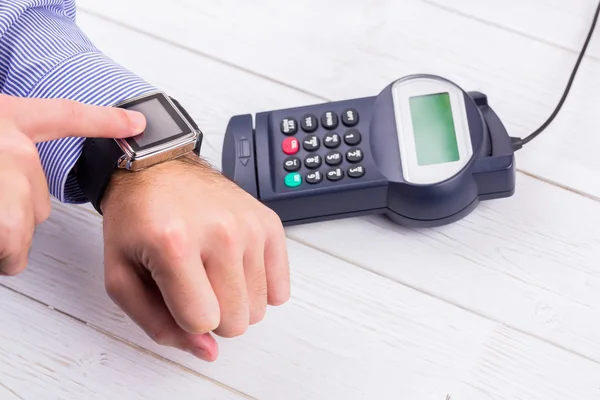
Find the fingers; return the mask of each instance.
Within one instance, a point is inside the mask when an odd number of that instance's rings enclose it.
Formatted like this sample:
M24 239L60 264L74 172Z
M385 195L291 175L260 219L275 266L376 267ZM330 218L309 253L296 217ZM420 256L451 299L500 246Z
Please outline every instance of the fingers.
M244 272L248 294L249 304L249 314L250 312L249 324L252 325L256 324L264 319L267 307L267 283L264 258L264 241L260 242L254 241L254 243L247 247L244 257Z
M209 253L204 257L206 270L214 291L219 301L221 319L219 325L214 331L218 336L230 338L242 335L248 329L250 318L249 302L244 273L243 256L243 243L239 239L236 233L238 227L234 224L223 224L223 226L216 228L213 232L214 241L211 243Z
M165 303L177 324L188 333L200 334L213 331L219 324L221 317L217 298L210 283L201 259L199 245L191 245L191 237L184 228L176 228L172 225L160 227L160 232L150 235L152 239L146 265L163 296Z
M6 118L13 121L18 129L24 133L36 143L72 136L76 137L119 138L129 137L142 133L146 126L144 114L119 108L95 106L64 99L50 99L22 98L3 95L0 98L0 117Z
M264 318L268 304L279 305L286 303L290 296L289 273L285 235L280 219L272 212L263 218L249 217L239 218L235 221L230 221L222 215L220 224L209 229L212 239L207 245L208 252L203 259L207 274L220 304L221 323L214 332L221 337L234 337L244 334L249 325L257 324Z
M153 283L145 283L138 272L143 270L134 268L131 264L117 256L112 255L108 249L106 258L105 277L106 290L112 300L153 340L160 345L173 347L188 352L205 361L215 361L218 354L218 346L215 340L209 333L201 334L191 334L182 329L176 322L162 299L161 293Z
M34 223L37 225L47 220L50 214L51 210L50 194L49 191L46 177L40 162L36 159L30 166L29 180L30 180L32 191L32 199L34 215Z
M10 173L13 172L6 169L0 172L0 187L11 188L10 190L0 190L0 274L7 276L14 276L23 271L27 266L29 249L31 245L35 226L29 184L28 180L22 175Z
M29 181L31 196L31 200L34 209L35 225L39 224L45 221L51 212L50 195L48 188L47 180L40 162L38 151L32 141L21 132L17 128L12 121L0 119L0 170L11 171L12 176L21 175L26 176ZM11 186L4 186L7 188Z
M290 276L286 237L281 221L275 213L270 213L270 216L266 219L268 226L268 234L265 249L265 265L267 281L268 295L268 304L272 306L278 306L287 302L290 297Z

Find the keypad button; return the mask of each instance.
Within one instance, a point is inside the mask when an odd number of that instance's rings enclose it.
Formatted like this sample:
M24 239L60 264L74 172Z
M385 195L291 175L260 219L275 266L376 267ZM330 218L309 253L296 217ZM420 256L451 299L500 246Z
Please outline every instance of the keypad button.
M365 172L365 168L361 165L357 165L359 166L351 167L348 170L348 176L350 176L352 178L360 178L364 176L366 171Z
M317 136L313 135L312 135L305 137L303 140L303 148L307 151L314 151L319 149L320 147L320 140Z
M291 118L286 118L281 121L280 129L281 127L281 132L286 135L293 135L297 133L298 129L297 121L295 119Z
M282 145L282 149L285 154L289 155L293 155L299 152L299 143L298 139L294 138L288 138L283 141Z
M307 168L314 169L321 167L322 163L322 157L319 155L310 155L305 158L305 165Z
M344 173L342 169L340 168L335 168L337 169L333 169L327 172L327 178L331 181L338 181L342 179L344 177Z
M345 110L342 115L342 121L344 125L348 127L352 127L357 125L359 121L359 117L358 113L355 109L351 108L346 110Z
M331 130L336 129L338 125L339 121L338 117L334 112L330 111L327 111L322 117L321 123L324 128Z
M323 179L323 175L320 171L316 171L306 175L306 182L310 184L315 184L320 183Z
M323 141L324 144L326 148L333 149L339 147L341 143L341 138L337 133L333 132L334 133L329 133L324 136Z
M286 186L291 188L295 188L301 185L302 181L302 177L299 173L295 172L287 175L286 174L285 180L285 184Z
M310 115L305 115L302 120L301 124L303 131L307 132L308 133L312 133L316 131L318 127L318 120L316 116L309 114Z
M357 148L354 148L349 150L346 154L346 158L349 162L353 163L357 163L362 161L364 157L364 155L361 149Z
M348 145L353 146L357 145L361 142L362 138L361 134L358 130L354 129L350 129L345 133L344 138L344 142Z
M291 172L295 172L299 170L300 170L301 166L302 166L301 161L299 158L295 157L288 157L284 162L284 167L286 171Z
M328 165L332 166L336 166L341 164L343 160L343 157L341 153L336 151L333 151L328 153L325 157L325 161Z

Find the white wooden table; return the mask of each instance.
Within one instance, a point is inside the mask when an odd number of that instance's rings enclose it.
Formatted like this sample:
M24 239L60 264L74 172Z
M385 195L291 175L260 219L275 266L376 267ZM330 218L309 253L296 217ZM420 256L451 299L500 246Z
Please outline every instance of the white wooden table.
M518 154L517 192L513 198L485 203L464 221L438 229L408 230L377 216L288 228L294 298L284 307L269 310L266 320L238 339L220 340L220 358L211 365L177 351L156 346L110 302L103 289L101 220L89 207L55 204L51 219L38 230L28 269L20 277L0 280L0 399L243 399L288 400L327 399L454 400L495 399L600 399L600 43L597 33L566 106L550 129ZM556 105L589 27L597 0L301 0L297 1L191 0L79 0L79 23L101 50L182 101L206 133L204 155L218 166L225 126L232 115L377 94L388 82L408 74L425 72L446 76L467 89L484 91L513 136L525 136L540 125Z

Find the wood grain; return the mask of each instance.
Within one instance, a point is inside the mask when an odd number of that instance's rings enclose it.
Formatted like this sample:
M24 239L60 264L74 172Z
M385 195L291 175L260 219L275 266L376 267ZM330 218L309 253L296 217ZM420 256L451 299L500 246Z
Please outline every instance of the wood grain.
M81 10L87 10L210 56L330 100L337 100L374 95L395 79L412 73L435 73L451 79L468 90L485 92L513 136L526 136L537 128L548 118L560 98L577 56L573 49L581 47L590 22L582 23L584 13L590 15L595 8L594 2L581 0L566 2L552 1L549 6L541 0L502 2L490 6L489 14L494 14L495 25L467 16L471 9L482 10L489 2L473 1L443 2L445 8L416 0L383 0L371 1L311 0L287 2L284 8L268 0L253 1L231 0L216 2L198 2L190 0L174 0L165 8L160 2L107 0L100 2L80 0ZM563 111L547 131L518 154L518 168L542 178L600 198L600 162L596 150L600 145L600 135L596 134L600 119L595 106L600 100L600 60L588 57L582 66L578 80ZM544 25L539 34L547 38L543 42L503 26L512 26L515 13L524 8L531 9L520 24ZM554 38L563 34L562 47L569 43L569 50L554 45ZM597 40L591 46L591 54L600 54ZM544 35L549 28L557 31L552 35ZM289 98L282 97L282 102L289 105Z
M43 305L4 288L0 288L0 319L2 327L0 331L0 398L9 400L16 399L42 399L46 400L61 399L163 399L170 397L181 399L196 399L200 395L202 399L243 399L248 398L221 387L202 377L125 345Z
M21 277L0 281L17 291L34 296L64 312L172 360L255 398L297 400L332 398L338 399L444 399L447 393L458 399L600 399L598 389L599 363L576 355L497 322L484 318L386 278L319 252L293 241L288 242L292 270L293 300L284 307L269 310L266 320L243 336L232 340L219 340L222 355L215 364L205 364L177 351L156 346L112 304L102 289L102 263L99 218L85 208L56 204L50 221L39 229L29 268ZM74 344L83 348L98 340L92 334L73 336ZM49 323L47 330L60 338L62 329ZM19 312L34 322L40 319L26 309ZM112 368L127 368L115 360ZM11 326L7 332L20 333L17 327ZM506 298L496 298L496 302L507 304ZM137 363L145 364L147 359L139 359ZM54 342L44 347L55 348ZM12 308L22 310L15 304Z

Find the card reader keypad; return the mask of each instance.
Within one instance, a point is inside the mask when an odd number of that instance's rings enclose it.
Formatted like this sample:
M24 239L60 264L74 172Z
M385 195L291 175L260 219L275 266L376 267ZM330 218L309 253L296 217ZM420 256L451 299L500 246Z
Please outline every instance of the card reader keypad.
M333 111L326 111L321 115L308 114L294 117L288 117L281 120L279 126L282 136L281 149L287 157L284 161L283 168L285 172L284 184L289 188L299 188L304 183L311 185L317 185L325 181L334 182L339 182L345 179L358 179L364 177L366 172L365 168L361 163L364 159L364 153L360 145L362 141L361 132L356 128L360 119L357 109L349 108L338 114ZM300 171L304 167L304 172Z

